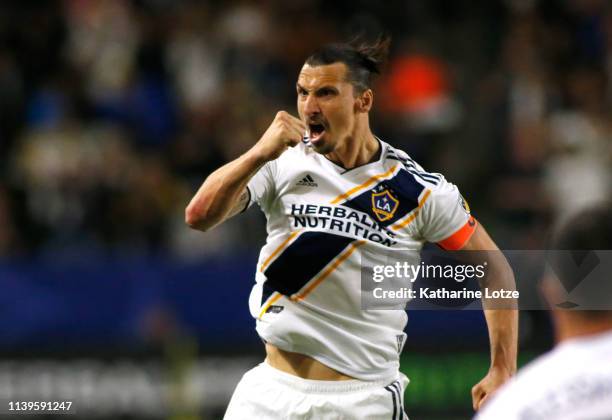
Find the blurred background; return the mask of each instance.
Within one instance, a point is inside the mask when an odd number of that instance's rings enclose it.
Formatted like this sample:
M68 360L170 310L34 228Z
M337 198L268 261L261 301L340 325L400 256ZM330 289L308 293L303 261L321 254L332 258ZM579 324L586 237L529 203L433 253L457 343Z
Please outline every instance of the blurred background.
M116 418L220 419L240 375L263 359L263 353L246 306L258 252L265 239L265 220L257 207L206 234L189 230L184 223L184 207L208 173L247 150L258 139L280 108L295 113L295 80L305 57L324 42L346 40L359 33L372 38L384 30L393 36L391 59L375 87L375 108L370 122L380 138L406 151L430 172L441 172L460 187L475 214L502 249L543 249L550 226L579 207L610 197L612 165L612 3L605 0L319 1L57 0L5 0L0 3L0 400L74 400L80 418ZM406 409L413 419L458 419L471 417L470 389L488 369L486 326L479 312L411 312L401 369L413 380L406 394ZM522 312L521 317L521 363L551 347L551 328L545 312Z

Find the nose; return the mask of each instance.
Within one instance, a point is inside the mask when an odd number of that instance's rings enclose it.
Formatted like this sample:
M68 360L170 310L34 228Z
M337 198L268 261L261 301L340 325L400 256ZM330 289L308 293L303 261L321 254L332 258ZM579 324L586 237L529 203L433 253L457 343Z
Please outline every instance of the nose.
M317 99L314 95L308 95L305 100L304 107L304 112L306 116L310 117L314 115L321 113Z

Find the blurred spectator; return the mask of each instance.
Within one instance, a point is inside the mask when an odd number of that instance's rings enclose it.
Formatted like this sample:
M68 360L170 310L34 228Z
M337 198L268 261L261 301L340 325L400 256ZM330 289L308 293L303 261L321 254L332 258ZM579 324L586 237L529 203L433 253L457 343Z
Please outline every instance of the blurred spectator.
M142 0L52 0L43 2L3 2L0 6L0 213L0 256L45 253L71 254L71 250L116 254L155 254L167 252L180 258L200 258L245 249L256 250L263 240L262 217L254 211L207 235L192 234L183 224L183 209L189 197L211 171L243 152L257 140L278 109L295 110L294 82L304 57L321 43L349 38L359 31L370 37L383 28L394 36L393 55L376 91L376 132L388 141L404 148L431 170L444 170L466 193L480 217L487 219L503 247L539 247L550 220L610 195L612 72L612 9L606 0L463 2L451 5L440 0L408 5L393 3L385 7L360 1L358 8L347 15L348 2L326 3L316 0L293 2L235 0L224 3L184 0L173 2Z
M543 180L552 201L552 205L558 218L562 219L585 208L608 199L612 192L612 121L605 95L607 91L605 77L600 71L583 68L579 68L569 73L567 83L568 107L553 114L550 119L550 129L552 153L546 164L546 172Z

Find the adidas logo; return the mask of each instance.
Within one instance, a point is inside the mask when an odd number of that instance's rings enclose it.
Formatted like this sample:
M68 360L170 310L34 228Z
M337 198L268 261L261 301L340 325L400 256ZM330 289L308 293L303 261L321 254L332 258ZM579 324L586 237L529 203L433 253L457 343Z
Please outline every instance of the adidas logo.
M309 174L304 177L304 178L297 182L296 186L303 186L314 187L318 187L318 185L314 180L310 174Z

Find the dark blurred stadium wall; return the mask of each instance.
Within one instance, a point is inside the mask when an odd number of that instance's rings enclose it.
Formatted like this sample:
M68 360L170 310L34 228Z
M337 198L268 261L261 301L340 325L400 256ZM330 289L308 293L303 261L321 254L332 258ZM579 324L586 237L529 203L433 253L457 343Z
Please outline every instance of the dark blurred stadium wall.
M218 418L240 374L261 359L261 349L246 307L257 253L266 233L260 212L253 210L204 235L185 228L182 209L207 173L250 147L280 108L295 112L294 82L305 55L323 42L388 31L393 36L392 57L377 86L373 125L377 135L408 152L428 170L442 173L460 186L475 213L503 249L543 249L550 224L578 208L611 195L612 121L611 117L612 27L611 3L605 0L319 1L263 1L75 0L59 1L1 1L0 7L0 397L62 397L77 384L83 418ZM419 418L464 418L470 414L469 388L487 368L487 344L482 316L476 313L412 313L403 369L414 379L407 392L408 410ZM549 346L550 333L545 313L521 313L521 345L526 358Z

